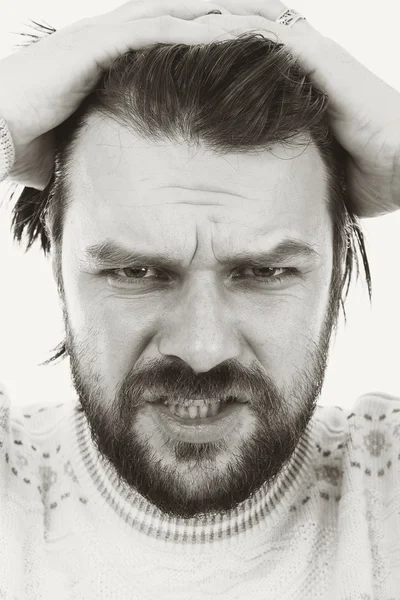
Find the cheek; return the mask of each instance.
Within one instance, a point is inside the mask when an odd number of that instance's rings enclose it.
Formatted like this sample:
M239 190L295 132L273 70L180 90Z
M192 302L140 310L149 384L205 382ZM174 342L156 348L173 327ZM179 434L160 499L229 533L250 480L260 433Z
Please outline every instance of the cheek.
M112 393L142 356L154 333L154 329L151 325L154 321L149 315L149 311L132 303L117 297L107 298L103 296L101 301L92 302L90 309L86 311L85 320L85 332L96 361L96 369L102 376L103 385L107 385Z
M257 359L271 376L279 387L290 383L296 374L304 370L310 364L310 355L315 354L315 347L317 343L325 321L329 298L328 287L324 290L319 290L300 295L291 294L274 299L268 298L264 305L252 310L247 323L243 323L243 327L247 334L246 338L251 345Z
M107 293L104 288L99 286L96 280L84 274L80 274L75 278L73 273L65 271L64 278L65 300L69 323L76 341L84 350L86 360L90 362L92 374L97 375L107 397L114 394L116 388L136 363L149 340L146 307L145 302L138 303Z

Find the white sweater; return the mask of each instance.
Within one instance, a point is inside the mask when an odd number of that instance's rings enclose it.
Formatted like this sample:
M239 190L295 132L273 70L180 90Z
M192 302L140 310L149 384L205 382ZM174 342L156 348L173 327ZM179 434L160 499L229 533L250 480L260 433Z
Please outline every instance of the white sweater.
M76 398L62 404L11 408L5 387L0 386L0 598L8 600L215 600L400 600L400 399L377 393L361 397L349 412L337 407L319 406L295 454L271 489L261 490L229 515L202 523L197 520L170 519L133 490L118 486L113 471L96 452L84 414L76 410L79 405Z
M0 182L6 179L8 174L11 170L14 165L15 157L15 149L11 134L7 124L4 120L0 114Z

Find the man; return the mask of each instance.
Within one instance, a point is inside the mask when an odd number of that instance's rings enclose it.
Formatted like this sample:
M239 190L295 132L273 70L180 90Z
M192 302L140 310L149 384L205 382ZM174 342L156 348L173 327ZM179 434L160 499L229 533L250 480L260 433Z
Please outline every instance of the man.
M54 358L68 355L77 399L70 403L14 412L3 389L1 530L0 589L3 598L318 598L400 598L400 399L370 394L358 400L349 415L337 407L317 407L333 330L359 248L369 281L368 261L356 217L395 211L400 203L400 96L279 1L158 3L128 2L113 12L37 38L36 43L0 63L5 92L1 100L3 176L26 185L15 206L13 224L16 239L28 232L28 247L38 236L51 257L64 315L66 337Z

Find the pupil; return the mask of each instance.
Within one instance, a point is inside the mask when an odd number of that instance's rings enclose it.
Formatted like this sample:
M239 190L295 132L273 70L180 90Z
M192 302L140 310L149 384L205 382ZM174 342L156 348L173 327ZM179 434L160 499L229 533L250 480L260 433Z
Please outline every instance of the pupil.
M136 278L140 278L140 275L145 275L147 271L147 269L145 268L136 268L138 269L130 268L126 268L125 271L127 271L131 273L131 275L134 274L133 277Z
M262 276L266 276L270 274L274 271L274 269L270 267L262 267L258 268L254 268L256 269L254 270L259 272L257 274ZM264 274L263 272L264 270Z

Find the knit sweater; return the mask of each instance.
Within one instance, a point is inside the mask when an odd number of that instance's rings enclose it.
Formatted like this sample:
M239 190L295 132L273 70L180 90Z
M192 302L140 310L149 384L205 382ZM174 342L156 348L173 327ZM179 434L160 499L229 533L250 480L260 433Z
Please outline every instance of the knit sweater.
M5 121L0 114L0 183L6 179L9 173L14 165L15 159L15 149L14 145L8 125Z
M92 441L88 424L77 399L54 405L11 406L5 387L0 387L0 598L8 600L162 600L285 600L400 600L400 399L383 394L372 394L360 397L350 411L334 406L318 406L294 454L272 486L258 492L230 513L205 520L170 518L136 492L118 481L112 467L101 456Z

